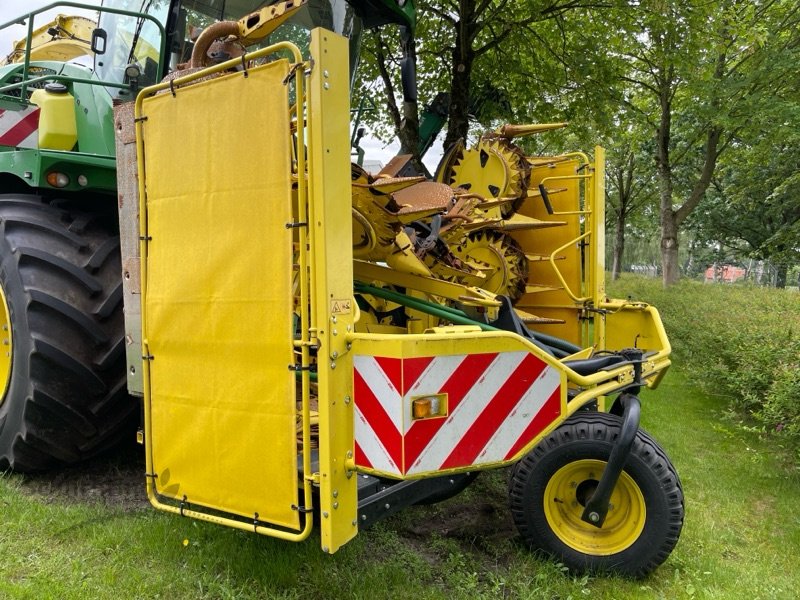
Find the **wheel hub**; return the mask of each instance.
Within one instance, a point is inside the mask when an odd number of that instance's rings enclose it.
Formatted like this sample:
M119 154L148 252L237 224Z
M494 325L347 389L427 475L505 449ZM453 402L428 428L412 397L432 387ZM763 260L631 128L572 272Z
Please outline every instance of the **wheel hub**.
M600 460L586 459L569 463L557 471L548 482L544 495L544 513L551 528L564 544L582 553L593 555L609 555L618 553L630 547L640 536L644 527L646 514L645 501L639 487L627 473L622 473L612 494L607 517L602 527L598 528L583 521L581 517L585 506L596 487L606 463Z
M4 401L6 396L11 375L13 352L12 351L13 340L10 315L7 302L2 287L0 287L0 390L2 390L0 397L0 406Z

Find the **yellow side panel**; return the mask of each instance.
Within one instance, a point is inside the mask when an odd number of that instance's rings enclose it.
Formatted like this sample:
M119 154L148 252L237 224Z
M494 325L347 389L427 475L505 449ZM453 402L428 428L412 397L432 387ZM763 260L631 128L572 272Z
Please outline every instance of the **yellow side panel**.
M298 499L295 380L288 367L293 361L292 233L285 225L292 220L290 131L287 87L282 83L288 72L288 63L283 59L249 71L249 76L232 74L146 99L143 106L146 175L148 244L145 267L144 338L149 354L149 389L145 390L152 417L150 448L159 495L231 513L291 528L299 528Z
M648 352L664 350L664 345L659 330L660 323L655 322L652 312L656 309L647 310L632 308L626 308L608 313L605 318L606 336L606 348L613 351L628 348L636 347Z
M549 256L556 249L582 234L579 215L548 215L541 198L531 198L524 203L520 211L524 215L545 221L556 221L566 223L560 226L519 232L512 235L520 244L525 253L540 256ZM551 291L538 291L525 294L517 303L517 307L541 317L565 320L565 324L538 325L535 327L544 333L557 336L576 344L581 344L581 329L576 305L563 289L555 289ZM558 253L557 266L574 293L581 296L582 288L581 249L575 244ZM568 180L557 180L545 184L550 189L567 189L550 195L551 203L555 212L580 210L579 192L581 183L578 179ZM558 288L563 288L548 260L529 262L528 285ZM566 176L574 176L580 163L575 159L532 170L530 187L535 189L543 178Z

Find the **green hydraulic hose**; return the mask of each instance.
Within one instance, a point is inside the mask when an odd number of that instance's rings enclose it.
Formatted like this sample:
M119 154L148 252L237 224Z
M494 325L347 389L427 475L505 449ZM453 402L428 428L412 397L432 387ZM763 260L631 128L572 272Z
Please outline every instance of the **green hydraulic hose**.
M502 331L497 328L470 318L462 311L452 308L409 296L383 288L379 288L359 282L355 282L354 288L356 292L368 294L385 299L434 316L462 325L472 325L480 327L483 331Z
M376 296L443 319L448 320L456 324L478 326L484 331L503 331L498 328L470 318L463 311L405 295L394 291L376 287L359 282L355 282L355 291ZM531 335L538 342L559 351L566 356L582 350L577 346L556 337L531 331Z

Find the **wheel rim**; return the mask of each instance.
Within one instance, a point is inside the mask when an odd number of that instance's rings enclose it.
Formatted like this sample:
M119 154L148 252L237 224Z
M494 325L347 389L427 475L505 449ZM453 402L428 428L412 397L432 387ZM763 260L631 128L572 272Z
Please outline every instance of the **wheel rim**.
M2 390L2 395L0 395L0 406L5 401L8 385L11 377L12 359L12 348L13 340L9 310L4 291L0 285L0 390Z
M606 465L605 461L585 459L572 462L559 469L551 478L546 487L544 497L544 512L550 528L563 543L575 550L588 555L611 555L622 551L631 546L640 536L644 527L646 511L644 498L639 487L627 473L622 473L611 496L608 514L602 527L598 528L581 520L586 500L595 488Z

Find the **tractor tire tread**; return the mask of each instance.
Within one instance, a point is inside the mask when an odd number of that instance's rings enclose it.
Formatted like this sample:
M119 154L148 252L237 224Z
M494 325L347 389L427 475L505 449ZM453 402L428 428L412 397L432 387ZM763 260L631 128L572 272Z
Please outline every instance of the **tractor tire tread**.
M129 428L132 434L137 408L136 402L127 395L119 238L113 203L97 201L91 204L69 200L48 201L34 195L0 195L0 251L2 284L9 307L13 334L13 370L5 398L0 401L0 467L23 471L39 471L84 460L115 444Z

